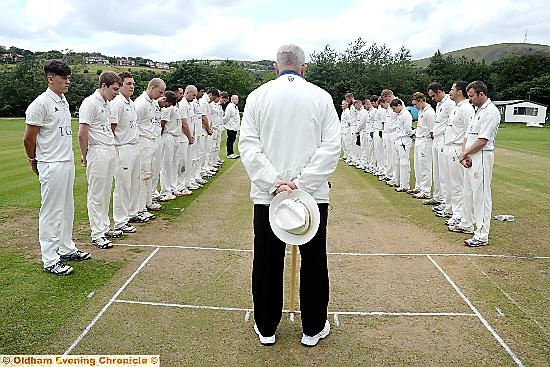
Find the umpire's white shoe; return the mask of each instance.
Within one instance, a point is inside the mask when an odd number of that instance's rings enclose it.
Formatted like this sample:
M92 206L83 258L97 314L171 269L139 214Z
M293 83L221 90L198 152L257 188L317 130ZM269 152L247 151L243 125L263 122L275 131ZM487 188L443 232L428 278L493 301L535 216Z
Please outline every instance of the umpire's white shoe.
M301 340L301 344L308 347L312 347L317 345L319 341L319 340L323 339L329 335L330 331L330 324L328 320L327 319L324 327L319 333L314 336L308 336L304 334L303 335Z
M265 346L270 346L274 344L275 344L276 340L275 335L268 337L264 337L259 331L256 324L254 324L254 330L257 335L258 335L260 343Z

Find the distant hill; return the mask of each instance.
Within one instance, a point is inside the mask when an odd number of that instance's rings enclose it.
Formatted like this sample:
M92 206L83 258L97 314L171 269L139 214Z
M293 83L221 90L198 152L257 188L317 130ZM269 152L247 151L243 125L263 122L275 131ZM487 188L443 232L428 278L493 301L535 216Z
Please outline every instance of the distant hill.
M550 46L546 45L523 43L503 43L485 46L472 47L441 54L445 57L449 55L456 59L460 58L463 56L469 59L473 59L477 61L485 60L487 64L513 54L520 55L530 54L538 52L550 53ZM419 67L427 67L430 62L430 57L412 61Z

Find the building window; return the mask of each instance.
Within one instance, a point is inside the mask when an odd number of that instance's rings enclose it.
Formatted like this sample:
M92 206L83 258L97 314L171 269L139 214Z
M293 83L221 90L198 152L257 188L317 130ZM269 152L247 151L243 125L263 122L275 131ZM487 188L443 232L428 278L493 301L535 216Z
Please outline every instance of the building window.
M538 108L528 107L514 107L513 115L521 115L534 116L538 116Z

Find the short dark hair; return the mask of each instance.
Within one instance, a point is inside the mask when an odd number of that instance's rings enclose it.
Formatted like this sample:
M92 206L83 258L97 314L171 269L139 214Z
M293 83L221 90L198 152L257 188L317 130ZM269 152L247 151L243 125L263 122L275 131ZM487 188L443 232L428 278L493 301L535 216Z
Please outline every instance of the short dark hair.
M471 89L474 89L475 93L478 95L483 92L486 96L488 90L487 85L481 81L475 81L468 84L468 85L466 89L467 91Z
M173 105L175 105L177 102L176 94L172 91L166 91L164 94L164 96L167 102L169 102Z
M107 88L116 83L118 83L120 87L121 85L122 87L122 80L118 74L116 72L112 71L104 71L100 74L99 79L99 85L100 89L103 84L105 84Z
M435 94L436 93L439 91L445 92L441 83L437 82L432 82L428 87L428 91L432 90Z
M195 86L196 87L198 92L203 91L205 91L206 88L205 87L202 83L196 83Z
M398 98L393 99L390 103L390 107L395 107L399 105L403 106L403 102Z
M176 92L180 89L184 89L179 85L177 84L173 84L168 87L168 91Z
M220 97L220 94L218 89L214 88L210 88L207 92L207 94L210 94L215 97Z
M455 88L457 91L461 91L462 95L464 98L468 98L467 93L467 89L465 88L469 85L468 84L466 81L460 80L454 82Z
M229 98L229 96L227 92L223 91L221 92L220 93L220 97L223 98Z
M377 103L379 98L380 97L376 95L372 95L370 98L370 101L373 103Z
M122 81L124 81L124 79L129 78L133 78L132 74L131 73L127 71L124 71L118 74Z
M52 60L47 60L44 64L44 71L46 76L51 75L63 76L63 77L71 75L71 69L67 64L67 63L61 60L55 59L50 59Z

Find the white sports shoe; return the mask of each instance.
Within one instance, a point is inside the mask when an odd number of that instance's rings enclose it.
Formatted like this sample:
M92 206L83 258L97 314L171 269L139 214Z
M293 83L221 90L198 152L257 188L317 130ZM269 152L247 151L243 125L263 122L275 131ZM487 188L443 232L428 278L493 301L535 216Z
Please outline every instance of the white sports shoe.
M319 340L323 339L329 335L330 331L330 324L328 320L327 319L324 328L319 333L314 336L308 336L304 334L303 335L301 340L301 344L308 347L312 347L317 345L319 341Z
M256 324L254 324L254 330L258 336L259 338L260 343L265 346L270 346L274 344L275 344L276 340L275 335L268 337L264 337L259 331Z

